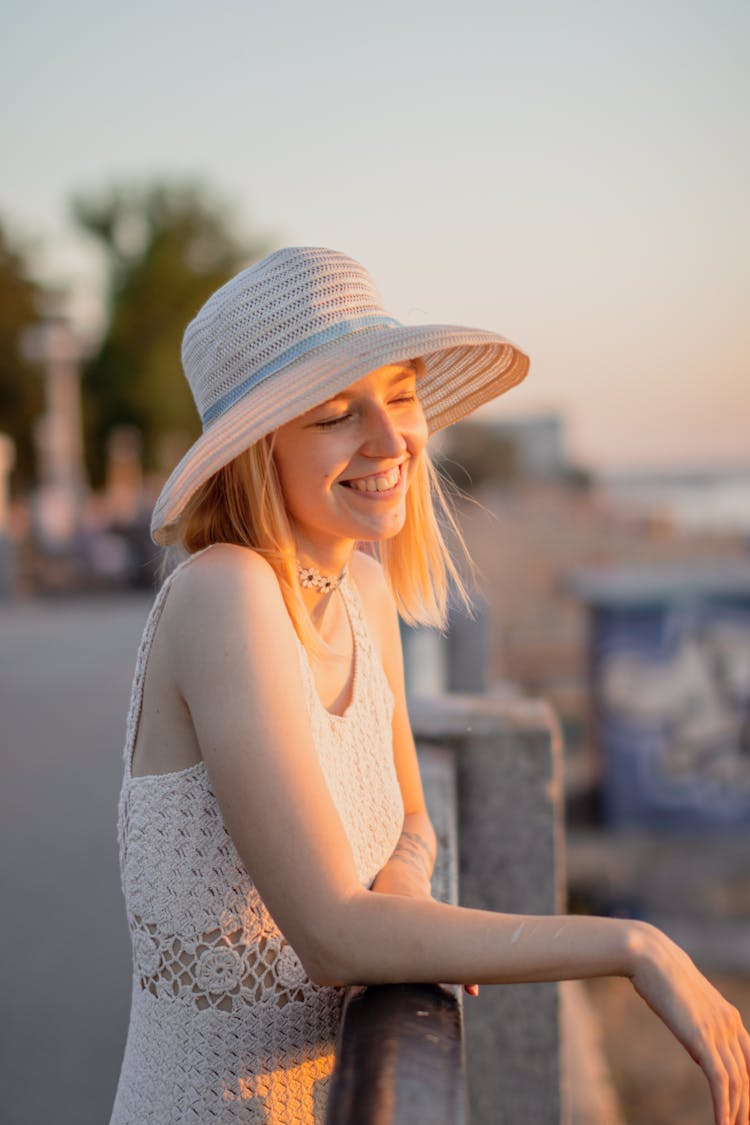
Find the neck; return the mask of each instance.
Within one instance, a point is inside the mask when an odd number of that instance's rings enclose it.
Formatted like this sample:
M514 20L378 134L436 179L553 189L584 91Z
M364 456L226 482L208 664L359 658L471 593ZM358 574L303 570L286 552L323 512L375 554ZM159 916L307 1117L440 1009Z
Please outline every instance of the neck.
M348 567L352 549L344 553L325 553L308 549L299 544L296 559L302 598L314 623L320 625L327 609Z
M355 542L350 540L321 544L310 542L298 535L295 544L296 559L303 566L312 566L323 575L335 578L348 566L355 547Z
M296 563L298 578L302 589L314 589L319 593L330 593L339 587L346 574L346 567L338 574L325 575L314 566L302 563L298 558Z
M323 575L333 577L339 576L349 564L353 550L330 552L323 552L308 548L299 544L295 555L297 560L303 567L313 567Z

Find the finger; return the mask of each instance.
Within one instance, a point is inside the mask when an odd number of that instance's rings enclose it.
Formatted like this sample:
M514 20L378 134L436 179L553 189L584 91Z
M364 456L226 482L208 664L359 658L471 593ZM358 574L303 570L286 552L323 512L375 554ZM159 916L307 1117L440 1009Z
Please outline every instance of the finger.
M717 1051L711 1050L701 1059L700 1064L709 1083L713 1105L715 1125L723 1125L732 1120L729 1116L729 1082L726 1069Z
M473 996L478 996L479 992L479 984L468 984L464 986L464 988L467 994Z
M750 1077L750 1035L742 1023L740 1026L738 1039L743 1055L746 1072Z
M743 1053L738 1040L737 1031L733 1028L727 1033L728 1037L720 1048L728 1079L729 1121L734 1125L735 1122L747 1125L748 1119L748 1078Z
M740 1122L740 1105L745 1084L744 1075L741 1070L739 1060L735 1052L735 1045L731 1039L723 1047L721 1053L727 1075L728 1087L729 1122L733 1125Z
M736 1118L738 1125L747 1125L750 1115L750 1083L743 1051L738 1038L733 1040L732 1044L736 1070L736 1079L738 1090L738 1105Z
M750 1083L746 1053L748 1037L737 1010L730 1008L725 1045L722 1053L730 1080L730 1120L747 1125L750 1109Z
M737 1120L738 1125L746 1125L750 1119L750 1088L748 1084L747 1078L743 1081Z

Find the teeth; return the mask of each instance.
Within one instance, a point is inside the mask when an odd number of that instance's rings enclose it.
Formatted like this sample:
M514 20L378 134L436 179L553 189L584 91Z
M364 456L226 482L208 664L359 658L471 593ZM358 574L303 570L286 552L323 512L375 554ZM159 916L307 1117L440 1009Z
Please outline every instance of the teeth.
M354 489L361 492L382 492L390 489L394 487L398 481L400 473L400 469L396 467L388 473L350 481L349 485Z

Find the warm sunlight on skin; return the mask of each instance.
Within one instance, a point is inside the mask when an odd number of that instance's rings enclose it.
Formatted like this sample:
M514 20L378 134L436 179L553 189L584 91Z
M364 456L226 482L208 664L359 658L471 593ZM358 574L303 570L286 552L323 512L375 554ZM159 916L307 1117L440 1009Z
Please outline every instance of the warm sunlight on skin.
M288 511L294 524L299 550L329 573L338 573L346 564L357 541L376 541L392 537L404 526L405 498L417 460L428 438L427 424L416 393L417 373L412 365L394 364L375 369L341 393L275 431L274 456Z

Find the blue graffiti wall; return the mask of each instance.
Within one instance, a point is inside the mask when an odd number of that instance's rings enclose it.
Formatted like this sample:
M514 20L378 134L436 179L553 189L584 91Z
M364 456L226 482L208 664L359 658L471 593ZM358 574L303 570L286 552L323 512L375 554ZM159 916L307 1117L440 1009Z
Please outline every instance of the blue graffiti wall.
M750 597L705 597L654 604L598 604L591 609L593 695L596 732L604 770L604 808L609 821L681 826L750 822Z

